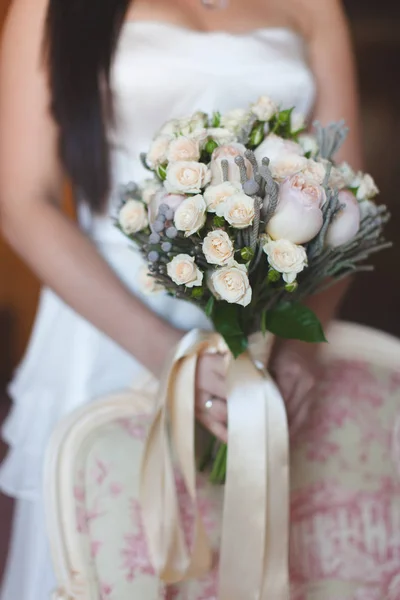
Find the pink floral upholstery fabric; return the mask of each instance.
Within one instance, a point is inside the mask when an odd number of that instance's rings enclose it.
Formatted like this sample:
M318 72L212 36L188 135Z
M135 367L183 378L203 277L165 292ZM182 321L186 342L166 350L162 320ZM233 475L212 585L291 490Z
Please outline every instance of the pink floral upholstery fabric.
M292 443L291 562L292 600L400 600L400 480L399 476L400 420L400 373L375 367L367 363L336 360L327 367L319 389L318 400L307 427ZM76 523L86 562L90 564L93 579L98 582L99 600L213 600L217 598L218 574L218 558L216 554L214 571L202 581L187 583L166 589L157 583L148 555L138 498L138 484L141 456L149 420L148 415L139 414L123 420L111 421L88 439L78 461L75 480ZM219 544L223 490L209 485L205 477L199 476L198 482L200 505L208 532L216 549ZM185 529L189 539L192 521L192 508L178 472L177 480Z

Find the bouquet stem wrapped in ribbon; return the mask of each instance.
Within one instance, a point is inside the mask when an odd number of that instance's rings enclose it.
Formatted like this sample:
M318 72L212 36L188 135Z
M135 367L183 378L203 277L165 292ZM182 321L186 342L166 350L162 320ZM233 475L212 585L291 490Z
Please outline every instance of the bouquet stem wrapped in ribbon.
M315 343L325 341L323 329L316 315L303 303L305 299L348 275L372 268L364 262L372 254L389 246L383 237L383 228L389 217L386 207L377 205L374 200L378 190L370 174L354 173L349 164L335 164L334 156L348 133L342 122L323 128L317 123L313 135L306 135L304 125L292 110L280 110L268 97L263 97L247 109L238 109L224 115L197 113L188 118L176 119L165 124L141 159L153 176L140 185L130 183L123 191L118 226L134 242L144 258L144 281L148 291L161 292L195 303L204 310L235 358L246 352L251 334L258 332ZM214 482L225 481L227 448L213 443L209 457L215 463L210 474Z
M219 600L241 600L249 598L288 600L289 592L287 561L288 555L289 455L285 408L280 394L270 377L256 368L263 342L256 338L251 341L252 358L247 351L235 361L231 358L228 367L229 453L222 525L222 543L219 562ZM151 560L160 579L169 584L200 578L212 568L213 556L197 504L194 432L195 377L197 359L204 352L226 352L224 340L217 334L192 331L183 338L160 385L157 409L146 444L142 466L141 501ZM176 491L172 456L175 456L194 510L192 545L189 551L185 541ZM250 398L253 410L248 410Z

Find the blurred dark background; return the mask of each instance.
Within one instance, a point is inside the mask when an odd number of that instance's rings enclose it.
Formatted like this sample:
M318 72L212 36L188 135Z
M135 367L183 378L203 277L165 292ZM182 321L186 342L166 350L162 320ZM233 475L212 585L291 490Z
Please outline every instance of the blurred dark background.
M342 317L385 330L400 337L400 236L397 228L400 222L400 195L399 191L400 171L400 154L399 149L400 121L398 113L400 102L400 81L398 75L400 71L400 3L396 0L384 0L368 3L362 0L346 0L345 4L350 17L354 38L356 56L358 64L367 170L373 174L381 191L381 201L389 205L392 215L392 220L387 229L388 236L395 244L394 248L379 255L375 259L376 269L373 274L360 275L356 280L342 310Z
M344 0L350 18L359 73L363 127L365 135L366 169L373 174L381 191L381 201L389 205L392 213L392 220L387 230L388 236L395 244L394 248L376 257L376 272L358 276L343 307L342 317L378 328L400 337L400 235L397 228L400 224L400 115L400 0L382 0L368 3L364 0ZM0 423L8 409L8 401L3 390L23 352L28 338L37 302L38 284L36 280L0 239ZM3 498L0 502L0 575L7 544L7 525L10 521L11 509L10 503ZM0 28L8 4L8 0L0 0ZM5 450L0 443L0 459ZM71 210L71 203L66 201L67 210Z

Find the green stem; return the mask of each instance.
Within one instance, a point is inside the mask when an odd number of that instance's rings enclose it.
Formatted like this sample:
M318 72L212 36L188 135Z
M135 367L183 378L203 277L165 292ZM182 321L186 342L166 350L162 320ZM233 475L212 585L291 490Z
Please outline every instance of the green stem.
M227 450L227 445L222 443L217 453L216 458L211 471L210 475L210 479L211 483L216 484L221 484L225 482L226 474Z

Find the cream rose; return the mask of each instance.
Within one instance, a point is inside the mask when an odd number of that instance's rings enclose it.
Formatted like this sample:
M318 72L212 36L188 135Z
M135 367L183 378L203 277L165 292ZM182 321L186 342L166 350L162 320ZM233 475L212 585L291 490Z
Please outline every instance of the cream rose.
M141 188L141 192L143 200L148 206L154 198L157 193L164 188L157 179L148 179L143 182Z
M342 163L336 167L343 179L345 183L345 187L353 187L353 184L356 178L356 175L354 171L347 162Z
M222 266L227 264L233 258L234 252L233 244L227 233L221 230L216 230L208 233L203 242L203 252L208 263Z
M189 236L200 230L204 226L206 219L206 204L202 195L197 195L185 199L178 207L176 210L174 218L174 223L177 230L185 232L185 236Z
M196 139L190 138L183 136L179 136L170 142L167 153L167 159L169 162L190 161L197 161L200 157L200 150L199 143Z
M226 201L216 207L216 214L219 216L223 216L228 223L237 229L242 229L250 226L253 222L255 214L254 201L252 197L248 196L242 192L239 192L226 199Z
M194 258L186 254L180 254L173 258L171 262L167 264L167 272L172 281L178 285L184 285L189 288L202 285L203 278L203 274L197 266Z
M379 192L379 190L372 176L368 174L358 173L351 187L357 188L357 199L361 201L364 200L368 200L375 197Z
M234 133L227 129L218 127L220 128L207 128L207 135L208 139L214 140L217 144L222 145L226 145L231 143L235 141L236 137Z
M119 223L124 233L130 235L139 232L148 226L148 219L146 207L142 202L135 200L128 200L121 209L119 215Z
M328 229L326 237L326 245L333 247L338 247L352 240L358 232L360 227L361 216L359 204L356 198L352 192L345 190L339 192L339 202L343 207L334 218Z
M163 164L167 161L167 154L169 146L173 138L171 135L163 134L157 137L152 143L146 158L147 163L152 167L156 167Z
M300 173L288 179L280 187L278 206L273 216L267 225L267 232L272 239L285 239L297 244L307 243L317 235L321 229L323 222L322 207L326 198L325 193L323 188Z
M240 182L241 180L240 171L238 165L234 162L237 157L244 157L246 151L246 147L239 143L230 143L232 144L220 146L214 150L210 166L213 185L218 185L224 181L222 166L222 161L226 160L228 163L228 180L232 182ZM251 177L251 165L247 159L245 160L248 176Z
M340 190L346 187L346 182L341 172L337 167L333 166L332 167L330 172L329 183L329 187L330 187L336 190Z
M138 281L140 290L143 294L147 295L151 295L159 293L165 290L162 285L158 283L154 277L152 277L148 270L148 267L144 265L141 268L138 273Z
M312 158L317 155L319 151L318 143L314 135L307 134L302 134L298 137L298 141L304 152L304 154L309 153Z
M267 96L261 96L256 103L252 105L251 110L252 114L254 114L258 120L263 121L268 121L277 113L278 109L277 105Z
M306 118L304 114L297 112L293 112L291 116L291 131L294 133L305 129L306 125Z
M171 119L164 124L159 131L158 135L160 136L164 135L173 136L179 132L179 120L177 119Z
M308 160L304 157L303 148L298 144L290 140L286 140L274 134L270 134L258 147L254 153L258 162L261 163L263 158L267 158L271 161L269 167L275 180L281 181L307 168L308 164Z
M234 133L238 133L249 121L249 112L244 109L235 109L228 112L222 116L221 121L221 125L226 128L234 132Z
M312 159L309 159L305 167L301 172L307 177L314 182L320 185L322 185L324 181L326 174L326 169L324 165L320 162L318 162Z
M233 261L230 265L216 270L211 274L209 285L211 290L216 297L230 303L246 306L251 302L252 292L247 273L246 267Z
M171 163L167 166L166 180L164 184L168 192L175 193L195 194L200 192L203 187L209 182L210 174L206 165L193 161L181 161L177 162Z
M215 213L218 206L225 203L228 198L242 191L242 187L241 184L234 182L224 182L217 185L212 185L208 186L204 192L204 198L206 202L208 212Z
M269 239L263 248L264 252L267 254L269 263L272 268L282 274L285 282L292 283L296 280L297 275L307 266L307 255L304 247L293 243L285 239L275 240Z

